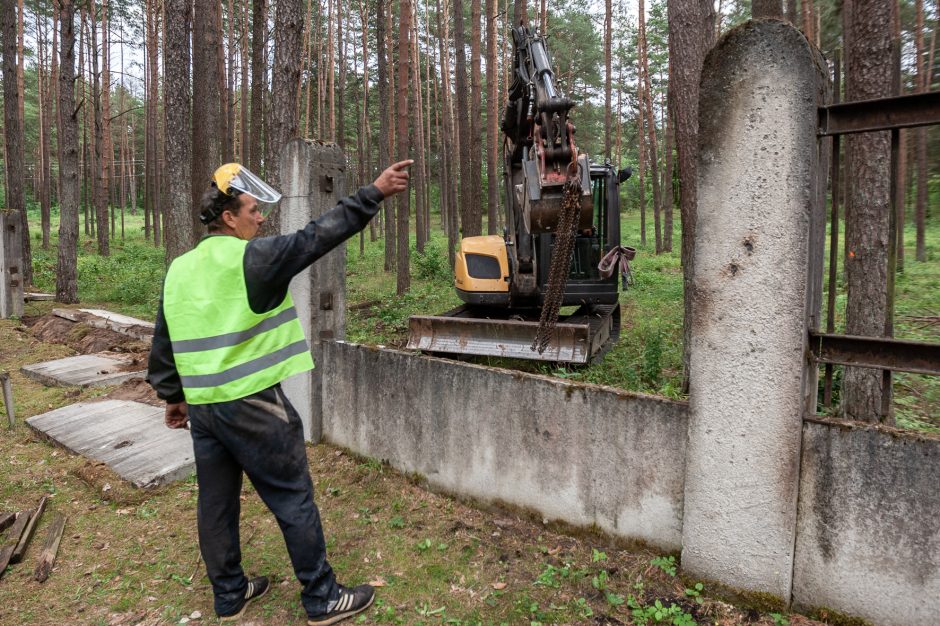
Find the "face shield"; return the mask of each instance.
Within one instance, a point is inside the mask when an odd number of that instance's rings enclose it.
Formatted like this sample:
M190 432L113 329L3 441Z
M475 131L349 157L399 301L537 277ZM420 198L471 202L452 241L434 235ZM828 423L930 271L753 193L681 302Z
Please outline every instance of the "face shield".
M218 188L226 194L232 195L230 190L234 189L253 197L261 204L272 204L278 202L281 198L281 194L241 164L235 163L229 163L218 168L214 174L213 180Z

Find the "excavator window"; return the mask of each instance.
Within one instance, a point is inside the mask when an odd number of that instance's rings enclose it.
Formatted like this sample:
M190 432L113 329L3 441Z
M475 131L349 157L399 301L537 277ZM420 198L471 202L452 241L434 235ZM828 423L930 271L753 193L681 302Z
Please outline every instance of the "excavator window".
M473 278L482 279L498 279L502 277L499 262L495 257L487 255L473 254L467 254L466 258L468 274Z

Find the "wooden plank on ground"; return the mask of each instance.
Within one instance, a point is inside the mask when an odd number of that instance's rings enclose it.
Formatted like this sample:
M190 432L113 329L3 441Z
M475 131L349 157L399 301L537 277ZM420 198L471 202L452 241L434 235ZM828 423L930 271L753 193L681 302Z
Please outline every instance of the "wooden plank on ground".
M50 526L44 546L38 560L34 573L34 579L39 582L44 582L50 574L54 565L66 521L65 515L58 515L54 520Z
M36 529L43 513L48 499L47 496L43 496L30 518L10 558L10 563L19 563L22 559Z
M16 521L7 533L7 542L0 552L0 576L1 578L10 562L13 552L17 545L24 530L31 518L32 511L23 511L18 514Z
M191 437L188 431L169 429L164 424L164 409L133 401L109 400L78 403L26 419L27 423L33 428L67 448L88 458L105 463L121 477L139 487L145 488L163 485L188 477L195 469Z
M0 533L1 533L15 522L16 518L16 512L9 512L0 514Z
M43 384L51 386L77 386L81 387L115 385L135 377L143 377L145 370L127 370L130 357L126 360L112 355L91 354L64 358L25 366L20 369L23 374Z

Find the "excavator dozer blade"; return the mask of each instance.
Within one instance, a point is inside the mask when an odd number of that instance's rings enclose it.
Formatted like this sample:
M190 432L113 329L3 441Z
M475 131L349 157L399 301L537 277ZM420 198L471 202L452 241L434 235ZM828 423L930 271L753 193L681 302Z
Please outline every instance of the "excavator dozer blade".
M612 332L611 316L572 316L578 319L557 322L551 341L541 354L531 348L539 325L538 321L525 321L517 319L498 319L469 316L466 307L460 307L440 316L412 316L409 320L409 337L407 348L432 353L504 357L562 363L584 364L589 362L609 344Z

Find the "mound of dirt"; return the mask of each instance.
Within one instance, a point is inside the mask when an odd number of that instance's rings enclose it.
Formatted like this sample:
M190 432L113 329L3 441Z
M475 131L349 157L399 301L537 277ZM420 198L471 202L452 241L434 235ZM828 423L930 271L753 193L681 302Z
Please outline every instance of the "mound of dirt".
M106 395L107 398L117 400L127 400L140 402L161 408L165 406L165 402L159 399L150 385L142 378L132 378L123 383L118 388Z
M38 339L44 342L64 344L82 354L91 354L107 351L126 353L146 353L149 349L149 345L139 340L108 329L96 328L80 322L76 323L51 314L32 320L30 327L30 333Z

